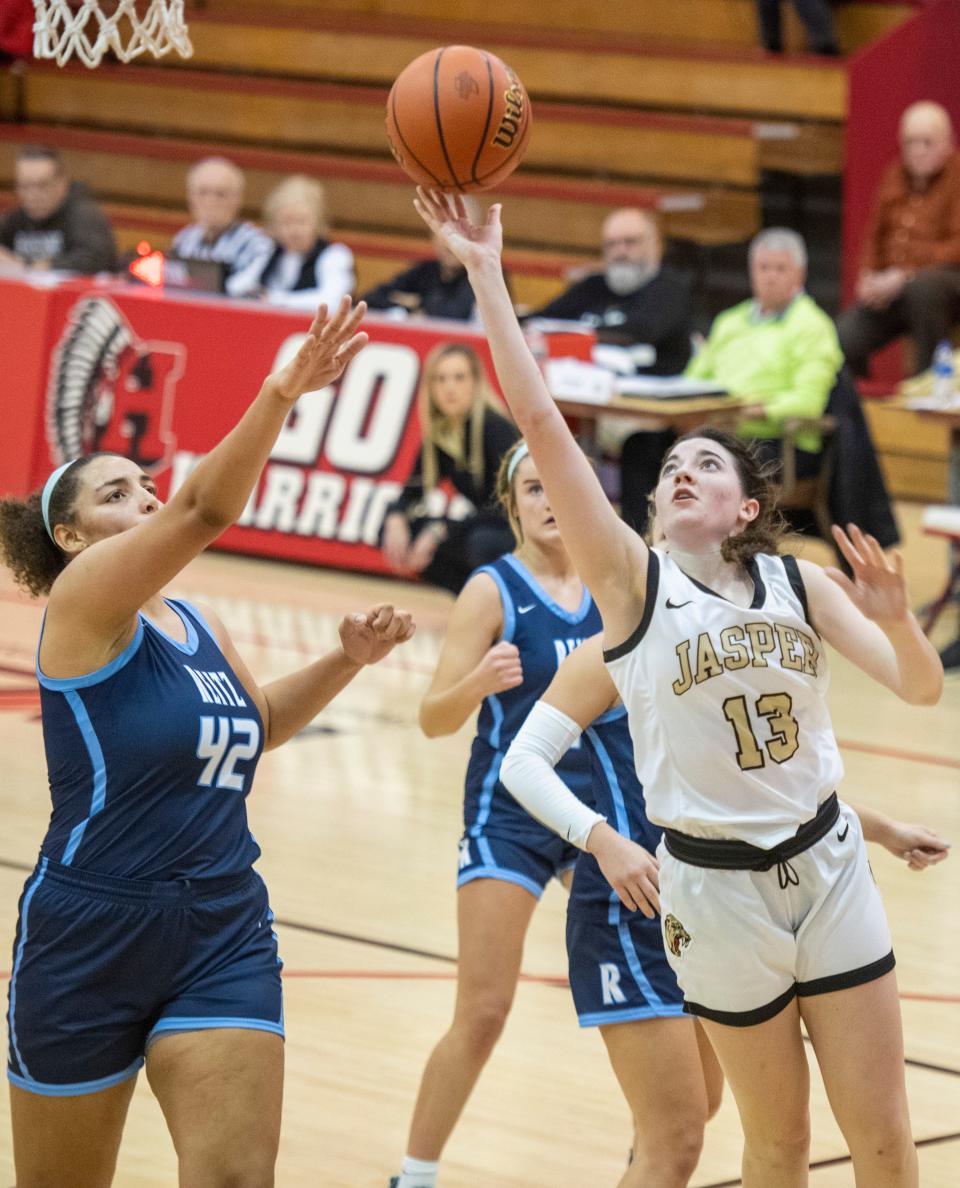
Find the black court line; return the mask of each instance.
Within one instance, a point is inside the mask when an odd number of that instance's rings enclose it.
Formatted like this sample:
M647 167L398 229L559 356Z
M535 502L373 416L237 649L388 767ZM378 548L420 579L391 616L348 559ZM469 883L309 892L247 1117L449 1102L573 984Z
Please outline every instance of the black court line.
M396 952L451 964L457 964L457 957L446 954L373 938L276 917L273 924L307 933L350 942L389 951ZM0 868L20 871L27 873L33 870L34 866L6 859L0 857Z
M917 1148L955 1141L960 1139L960 1132L945 1135L933 1136L924 1139L914 1140ZM812 1162L809 1166L811 1171L851 1163L850 1155L846 1155ZM698 1188L739 1188L742 1184L742 1179L738 1178L698 1186Z
M453 955L382 940L375 938L281 918L275 916L274 925L310 934L340 940L365 946L455 965L458 959ZM905 1062L907 1066L952 1076L960 1077L960 1069L935 1064L906 1057ZM30 872L35 867L0 857L0 868ZM704 1188L722 1188L710 1184ZM556 988L563 989L567 987L558 984ZM740 1184L739 1180L729 1184ZM805 1041L809 1043L809 1038L805 1036ZM930 1141L948 1141L939 1139Z
M312 934L359 944L385 950L453 964L457 964L457 957L392 942L383 941L378 939L340 931L314 925L304 924L275 917L273 924Z

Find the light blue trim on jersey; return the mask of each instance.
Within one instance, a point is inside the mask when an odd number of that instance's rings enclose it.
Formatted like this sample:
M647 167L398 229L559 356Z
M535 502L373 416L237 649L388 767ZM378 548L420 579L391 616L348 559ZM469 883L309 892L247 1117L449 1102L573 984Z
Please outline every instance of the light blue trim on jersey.
M39 656L40 644L38 643L36 667L37 680L43 687L52 691L66 691L89 687L101 683L114 675L132 659L140 647L143 637L143 621L140 617L133 638L120 654L107 664L89 673L74 678L53 678L45 676L40 669ZM43 627L41 627L41 643L42 641Z
M589 612L593 604L592 596L585 585L580 605L577 610L572 612L559 605L547 592L519 559L512 554L506 554L503 558L527 585L540 601L558 617L570 624L579 624Z
M283 1038L285 1034L282 1021L275 1023L268 1020L239 1017L183 1017L169 1016L158 1021L151 1030L147 1038L148 1045L163 1033L215 1029L235 1028L246 1030L264 1031L279 1035Z
M44 879L48 864L48 858L43 858L40 863L38 876L25 895L20 916L20 938L15 957L9 987L9 1003L8 1018L10 1043L19 1065L29 1079L30 1074L19 1050L16 1032L15 1019L16 997L16 983L28 937L28 924L29 910L33 897Z
M222 650L220 642L206 618L194 604L184 599L164 599L173 609L185 608L197 621L204 629L212 642L217 648Z
M71 831L68 842L60 861L69 867L80 844L87 825L91 819L104 808L106 796L106 773L104 756L97 736L82 700L76 691L68 690L64 694L73 713L87 749L93 771L93 786L90 809L87 817Z
M502 577L496 569L490 566L484 566L478 571L490 576L497 586L502 606L503 622L501 641L512 642L516 623L516 613L511 595ZM500 733L504 716L504 712L499 697L495 694L488 694L486 699L492 715L493 721L489 737L486 741L495 751L500 749ZM483 797L478 815L478 822L482 816L484 824L489 814L489 800L493 794L493 785L497 782L495 777L490 787L485 810ZM485 795L489 778L489 772L483 786Z
M514 637L516 624L516 614L512 596L501 575L493 566L487 565L480 568L479 572L484 573L491 577L498 589L502 606L503 616L503 626L501 634L501 641L512 642Z
M174 601L169 599L164 599L165 604L174 611L178 618L184 625L187 635L186 642L178 641L150 620L146 620L151 628L166 641L182 653L192 655L197 652L199 645L199 638L195 626L189 617L185 617Z
M518 872L505 868L494 865L474 868L458 875L457 884L458 888L477 879L486 878L515 884L521 886L539 900L543 893L543 889L537 882Z
M494 755L481 787L477 816L473 824L467 831L472 838L478 838L490 815L492 806L492 802L504 755L498 750ZM499 711L499 718L496 722L494 733L499 739L499 729L503 715L498 702L493 710Z
M623 920L619 910L616 914L616 926L622 949L632 976L649 1004L654 1007L662 1009L664 1004L652 986L644 971L629 930L627 921ZM618 900L617 907L621 906Z
M591 725L586 732L593 746L613 799L616 818L616 827L619 834L630 839L631 834L630 825L623 794L618 777L609 753L598 735Z
M599 716L591 723L591 727L599 725L605 725L623 718L627 716L626 706L619 702L617 705L609 709Z
M135 1076L144 1063L144 1056L138 1056L134 1062L123 1071L93 1081L64 1084L45 1083L19 1077L8 1069L7 1075L10 1082L20 1088L41 1096L56 1097L77 1096L97 1092L114 1086Z
M682 1001L681 1003L661 1005L660 1007L642 1007L578 1014L578 1023L581 1028L585 1028L625 1022L673 1017L685 1017Z

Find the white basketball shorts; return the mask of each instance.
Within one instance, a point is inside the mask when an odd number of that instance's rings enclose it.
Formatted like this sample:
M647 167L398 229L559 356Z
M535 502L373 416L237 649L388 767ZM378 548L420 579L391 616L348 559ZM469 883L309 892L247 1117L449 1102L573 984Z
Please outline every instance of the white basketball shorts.
M657 852L660 863L661 920L667 956L685 996L685 1011L731 1026L748 1026L771 1019L796 996L816 995L851 987L879 978L895 966L891 938L881 898L870 868L857 813L841 802L837 819L826 834L807 849L764 871L704 867L674 858L662 840Z

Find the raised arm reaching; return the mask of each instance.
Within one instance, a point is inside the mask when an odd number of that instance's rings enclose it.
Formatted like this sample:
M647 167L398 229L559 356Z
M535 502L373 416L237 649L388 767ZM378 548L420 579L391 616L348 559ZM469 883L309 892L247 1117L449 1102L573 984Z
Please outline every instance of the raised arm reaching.
M491 207L483 224L472 221L461 198L418 190L415 206L429 227L466 268L489 341L500 385L516 422L527 442L575 567L598 603L609 642L618 643L636 627L643 609L647 550L642 540L619 519L551 397L519 327L501 269L502 235L499 204Z

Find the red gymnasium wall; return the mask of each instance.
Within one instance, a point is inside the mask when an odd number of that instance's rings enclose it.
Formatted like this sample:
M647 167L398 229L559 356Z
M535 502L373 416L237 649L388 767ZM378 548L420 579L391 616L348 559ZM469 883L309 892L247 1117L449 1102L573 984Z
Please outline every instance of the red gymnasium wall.
M903 110L915 100L927 99L939 102L950 111L956 128L960 131L960 0L937 0L921 8L915 16L852 58L849 68L849 88L844 179L843 288L845 301L851 298L857 271L862 235L881 176L898 151L898 123Z

